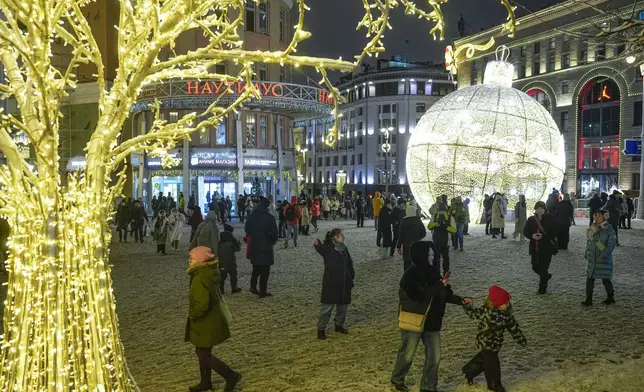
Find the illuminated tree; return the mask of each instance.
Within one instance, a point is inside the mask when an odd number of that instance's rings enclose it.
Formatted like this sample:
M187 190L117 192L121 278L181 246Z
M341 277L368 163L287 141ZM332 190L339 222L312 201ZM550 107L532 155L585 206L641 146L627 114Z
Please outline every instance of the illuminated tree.
M6 70L6 84L0 84L0 95L16 100L20 114L0 113L0 149L9 164L0 169L0 211L11 224L8 290L4 315L3 335L0 339L0 388L7 391L128 391L137 389L128 372L119 335L109 264L109 246L111 235L108 220L113 213L113 200L123 189L127 159L131 153L143 151L170 159L164 152L192 134L216 125L226 116L238 110L248 99L261 97L252 82L254 62L316 68L333 97L340 95L327 78L326 69L350 71L366 57L383 52L382 38L389 27L390 10L403 5L408 12L433 22L432 34L442 38L444 24L439 5L447 0L427 0L431 11L422 11L410 0L363 0L365 15L357 26L366 30L368 43L354 62L295 55L298 44L311 36L304 28L305 0L296 0L299 15L292 40L284 51L247 51L237 33L244 23L245 0L119 0L117 32L118 57L115 77L108 84L102 55L84 13L84 7L92 0L0 0L0 59ZM170 124L161 118L158 101L151 109L155 116L148 133L123 140L121 131L131 109L143 87L148 84L183 78L191 78L219 82L245 82L246 89L230 105L217 101L201 113L191 113ZM87 164L84 172L64 177L60 173L58 148L62 101L77 84L76 68L86 64L95 66L99 94L97 103L99 118L85 151ZM181 34L191 30L201 31L209 42L204 46L181 55L174 52L174 43ZM54 42L71 48L71 59L64 69L56 68L51 61ZM35 158L33 167L26 162L13 138L18 136L28 138ZM223 61L235 64L239 72L232 76L211 71ZM335 126L326 139L330 145L338 139ZM167 60L158 55L165 47L172 53Z

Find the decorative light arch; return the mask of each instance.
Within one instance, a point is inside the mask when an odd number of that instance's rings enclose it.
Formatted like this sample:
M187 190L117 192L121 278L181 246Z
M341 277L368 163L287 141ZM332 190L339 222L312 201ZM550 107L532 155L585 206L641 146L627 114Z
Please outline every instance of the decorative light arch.
M528 92L536 89L540 90L544 92L548 98L550 102L550 106L549 111L552 116L553 111L557 104L557 96L555 91L550 84L542 81L532 81L524 86L519 90L529 95Z
M573 91L573 101L575 117L574 118L574 145L575 153L573 182L576 192L577 188L578 172L579 170L577 165L579 150L578 142L579 138L579 119L580 95L583 88L590 82L598 78L607 78L612 80L617 86L620 92L621 97L631 96L630 88L628 83L621 72L614 68L606 66L594 69L586 73L580 78ZM621 183L621 155L620 153L618 167L618 183ZM623 105L620 104L620 126L623 122ZM621 142L621 125L620 127L620 144Z

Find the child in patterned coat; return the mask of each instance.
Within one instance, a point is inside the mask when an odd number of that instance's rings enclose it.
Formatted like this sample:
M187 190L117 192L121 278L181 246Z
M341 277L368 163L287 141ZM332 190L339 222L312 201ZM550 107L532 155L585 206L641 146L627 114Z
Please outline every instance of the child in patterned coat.
M498 353L502 347L504 339L504 331L507 329L515 341L524 348L527 342L517 322L512 314L511 297L509 293L498 285L492 285L485 305L479 308L474 308L470 305L465 306L466 313L472 318L479 320L476 347L481 350L462 369L469 385L473 384L473 379L483 371L487 382L488 390L496 392L505 392L501 382L501 374Z

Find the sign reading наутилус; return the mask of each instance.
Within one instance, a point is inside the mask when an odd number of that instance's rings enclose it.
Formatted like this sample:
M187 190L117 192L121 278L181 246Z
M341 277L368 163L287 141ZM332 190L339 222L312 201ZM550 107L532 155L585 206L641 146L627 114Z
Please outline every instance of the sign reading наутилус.
M625 140L624 151L624 155L631 156L641 156L642 143L642 139L627 139Z

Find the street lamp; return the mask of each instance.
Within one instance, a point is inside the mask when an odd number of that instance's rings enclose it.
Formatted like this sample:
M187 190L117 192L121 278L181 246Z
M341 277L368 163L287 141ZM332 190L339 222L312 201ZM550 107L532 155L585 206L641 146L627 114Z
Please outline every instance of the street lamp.
M388 186L390 181L388 171L388 155L391 149L391 145L389 142L390 131L391 132L395 129L391 127L381 128L381 131L384 135L384 142L381 147L381 149L385 154L385 179L386 177L385 186L385 193L388 193Z

